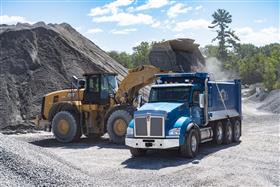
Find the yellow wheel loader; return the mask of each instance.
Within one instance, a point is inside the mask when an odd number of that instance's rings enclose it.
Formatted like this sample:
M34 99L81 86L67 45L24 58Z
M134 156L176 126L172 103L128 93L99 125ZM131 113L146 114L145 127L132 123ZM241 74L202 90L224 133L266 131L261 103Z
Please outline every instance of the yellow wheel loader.
M127 76L121 81L119 87L117 83L116 74L110 73L89 73L85 74L83 79L74 78L71 89L56 91L48 94L43 97L41 116L37 118L36 122L38 126L44 126L53 131L54 137L61 142L70 142L79 139L83 134L88 137L99 137L108 132L110 139L116 143L124 143L126 131L128 124L131 120L136 107L139 102L137 98L139 90L145 86L153 82L155 74L165 72L172 71L176 72L181 71L192 71L198 69L201 64L205 64L204 59L198 48L199 45L194 43L194 40L188 39L179 39L175 40L170 40L155 44L150 52L149 58L151 65L146 65L135 68L129 71Z
M83 134L88 137L99 137L108 132L110 139L115 143L124 143L125 134L128 124L132 118L133 113L136 109L138 100L138 93L141 88L153 82L154 74L163 72L156 67L148 65L144 65L130 70L128 74L121 82L118 87L116 76L118 75L111 73L89 73L85 74L83 79L74 78L72 84L72 88L53 92L45 95L42 104L41 115L38 119L37 125L42 126L43 125L53 132L56 139L61 142L70 142L79 139Z

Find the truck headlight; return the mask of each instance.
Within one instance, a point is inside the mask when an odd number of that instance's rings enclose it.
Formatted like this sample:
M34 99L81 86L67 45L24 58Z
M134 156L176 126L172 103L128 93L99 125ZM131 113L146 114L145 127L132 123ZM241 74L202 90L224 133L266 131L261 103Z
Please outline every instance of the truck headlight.
M170 130L169 131L169 135L172 136L179 136L180 134L180 128L174 128Z
M134 129L130 127L128 127L127 130L126 135L131 136L133 135L134 131Z

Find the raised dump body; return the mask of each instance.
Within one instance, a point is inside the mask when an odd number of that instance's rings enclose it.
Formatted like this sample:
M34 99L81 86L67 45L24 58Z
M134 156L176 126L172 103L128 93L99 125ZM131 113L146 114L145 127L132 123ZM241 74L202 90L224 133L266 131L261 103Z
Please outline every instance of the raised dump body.
M156 75L156 82L151 89L148 103L144 104L139 110L134 112L134 119L131 121L127 130L126 141L126 145L128 145L133 156L141 156L149 149L156 149L179 148L183 156L190 157L194 157L198 151L199 144L209 141L213 141L218 144L222 143L227 144L239 141L241 134L241 87L240 80L225 81L221 82L210 81L208 73L171 73L167 74L160 74Z

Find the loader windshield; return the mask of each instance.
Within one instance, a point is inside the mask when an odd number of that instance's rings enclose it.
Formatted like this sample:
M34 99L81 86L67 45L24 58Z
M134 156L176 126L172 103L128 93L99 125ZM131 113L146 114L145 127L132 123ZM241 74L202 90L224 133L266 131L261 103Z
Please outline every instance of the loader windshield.
M184 86L180 86L178 87L152 87L150 92L149 101L150 102L188 102L190 93L190 87Z

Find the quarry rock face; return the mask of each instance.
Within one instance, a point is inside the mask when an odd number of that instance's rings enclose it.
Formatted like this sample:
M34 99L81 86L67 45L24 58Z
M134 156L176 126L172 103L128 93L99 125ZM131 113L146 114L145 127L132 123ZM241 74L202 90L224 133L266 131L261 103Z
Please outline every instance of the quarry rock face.
M70 87L71 78L74 75L81 77L84 72L113 72L119 74L118 79L121 80L127 73L127 69L118 63L110 57L101 49L92 42L80 34L69 25L65 23L59 24L46 24L42 22L32 25L27 24L7 25L0 25L0 46L1 52L0 63L0 129L9 125L15 125L25 123L30 119L40 113L41 101L43 95L49 92Z

